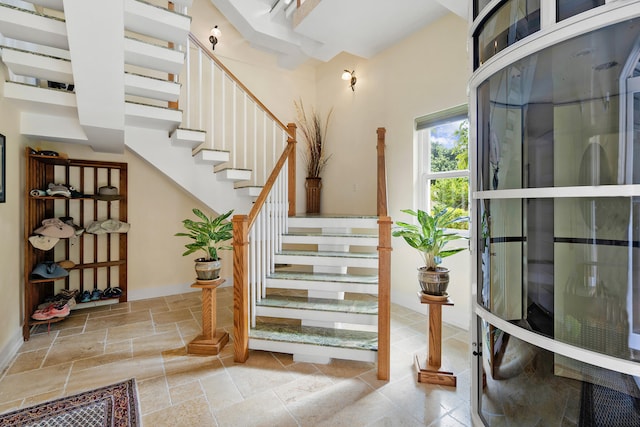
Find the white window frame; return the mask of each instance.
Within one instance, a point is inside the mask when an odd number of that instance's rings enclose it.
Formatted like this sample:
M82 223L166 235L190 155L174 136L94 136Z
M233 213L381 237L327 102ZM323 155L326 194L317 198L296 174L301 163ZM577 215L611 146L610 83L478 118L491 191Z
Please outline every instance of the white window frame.
M431 198L430 191L431 181L435 179L452 178L467 178L470 182L470 173L469 169L438 172L431 172L431 145L429 129L450 122L461 120L465 118L468 120L468 107L466 103L458 106L421 117L415 120L415 139L417 144L418 156L418 185L416 199L418 204L418 208L429 212L431 209ZM468 192L467 196L469 199L470 195Z

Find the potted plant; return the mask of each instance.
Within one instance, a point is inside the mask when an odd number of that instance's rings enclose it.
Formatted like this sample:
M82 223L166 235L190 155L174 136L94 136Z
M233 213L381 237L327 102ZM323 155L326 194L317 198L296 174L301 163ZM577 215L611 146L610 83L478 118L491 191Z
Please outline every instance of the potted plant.
M297 117L297 122L303 138L306 144L306 149L303 153L303 158L306 164L307 173L306 182L306 213L320 213L320 208L321 174L331 156L326 154L326 135L328 126L332 113L332 109L330 109L324 122L314 108L308 116L304 108L302 101L294 101Z
M423 293L438 296L445 296L449 280L449 269L439 266L443 258L456 254L466 249L465 247L444 249L446 245L451 241L468 238L450 229L454 224L470 220L467 216L457 216L455 210L451 208L445 208L437 211L433 215L421 210L415 211L407 209L401 211L417 218L418 225L401 222L396 222L397 227L391 234L395 237L401 237L413 248L419 251L423 258L425 265L418 268L418 279Z
M188 232L180 232L175 234L175 236L189 237L192 241L184 246L188 249L181 255L186 256L200 250L204 252L205 256L195 259L195 267L197 280L201 281L205 281L218 279L221 266L218 250L230 250L232 246L220 244L232 238L232 223L224 221L231 215L233 210L216 217L208 217L200 210L195 207L192 211L200 220L185 219L181 222Z

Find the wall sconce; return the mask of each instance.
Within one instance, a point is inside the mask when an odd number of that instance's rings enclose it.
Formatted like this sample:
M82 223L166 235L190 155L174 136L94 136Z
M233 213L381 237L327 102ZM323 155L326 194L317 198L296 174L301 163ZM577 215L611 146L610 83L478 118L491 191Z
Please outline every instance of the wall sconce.
M221 31L219 30L217 25L215 25L215 27L211 29L210 33L209 40L212 45L212 50L215 50L215 46L218 42L218 39L221 35Z
M355 70L351 71L345 69L341 77L343 79L341 80L350 81L350 86L352 90L352 91L356 91L354 87L356 83L357 79L355 75Z

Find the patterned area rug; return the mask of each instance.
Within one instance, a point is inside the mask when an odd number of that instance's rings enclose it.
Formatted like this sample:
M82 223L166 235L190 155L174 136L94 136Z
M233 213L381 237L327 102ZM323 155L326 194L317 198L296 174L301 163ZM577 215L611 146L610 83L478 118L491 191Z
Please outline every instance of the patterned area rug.
M71 396L65 397L8 413L0 416L0 426L51 427L73 427L77 426L90 427L136 427L141 425L135 380L130 378L129 380Z

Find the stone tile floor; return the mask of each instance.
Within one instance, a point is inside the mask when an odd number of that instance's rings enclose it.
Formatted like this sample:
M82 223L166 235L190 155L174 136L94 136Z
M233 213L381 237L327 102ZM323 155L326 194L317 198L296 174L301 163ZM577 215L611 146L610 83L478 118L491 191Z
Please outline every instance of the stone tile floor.
M69 318L52 325L50 332L39 326L0 377L0 413L135 377L137 381L143 425L148 426L454 426L470 426L470 364L467 332L447 325L443 325L443 355L447 355L459 381L456 388L417 383L413 363L414 353L426 357L427 315L392 305L391 336L391 378L389 382L377 380L375 364L337 360L327 365L294 362L291 355L256 351L251 352L249 360L243 364L234 364L232 341L216 356L195 356L186 354L186 344L201 332L201 301L199 292L183 294L73 311ZM232 287L218 288L217 327L232 333Z

